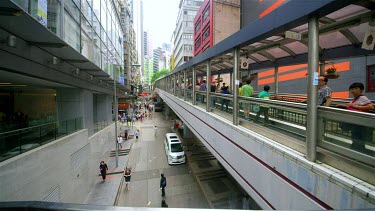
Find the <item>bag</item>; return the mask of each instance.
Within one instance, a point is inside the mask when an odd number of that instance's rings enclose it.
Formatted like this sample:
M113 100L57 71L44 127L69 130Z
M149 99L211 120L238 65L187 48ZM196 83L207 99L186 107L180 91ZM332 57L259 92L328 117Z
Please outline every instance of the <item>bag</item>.
M260 106L256 104L257 105L254 105L252 110L254 111L252 112L258 113L260 110Z
M350 131L352 127L352 124L344 122L340 122L339 124L339 128L343 130L344 131Z

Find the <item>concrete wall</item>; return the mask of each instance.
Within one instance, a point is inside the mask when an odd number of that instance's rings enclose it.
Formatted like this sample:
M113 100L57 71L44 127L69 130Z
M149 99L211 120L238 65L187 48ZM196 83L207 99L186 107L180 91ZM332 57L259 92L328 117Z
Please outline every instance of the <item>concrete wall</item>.
M88 139L88 130L82 130L22 154L0 163L0 168L3 169L0 173L0 180L2 185L0 193L0 201L29 201L33 200L38 201L49 201L69 203L84 203L88 193L94 183L98 178L99 161L107 159L105 155L111 146L111 140L114 140L114 124L100 131Z
M213 27L214 31L213 45L217 44L218 43L226 38L230 36L239 30L240 30L240 8L224 2L224 3L220 1L215 2L214 0L214 5L213 9L214 9L213 15L214 25ZM241 4L239 0L233 2L233 4L237 5Z
M158 94L212 153L253 199L264 209L283 209L287 210L294 209L314 210L323 209L354 209L375 208L375 188L371 185L327 165L310 162L305 159L303 154L299 153L276 142L259 135L248 129L240 126L234 126L232 122L194 106L158 89Z

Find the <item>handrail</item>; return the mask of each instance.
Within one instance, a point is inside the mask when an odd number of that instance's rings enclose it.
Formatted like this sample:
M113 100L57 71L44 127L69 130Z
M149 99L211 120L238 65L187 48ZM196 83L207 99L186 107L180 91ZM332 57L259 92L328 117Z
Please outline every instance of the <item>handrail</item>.
M14 130L1 133L0 132L0 136L8 133L12 133L24 130L27 130L40 127L48 125L52 125L60 122L56 121L55 122L47 123L39 125L29 127L23 128L18 129Z

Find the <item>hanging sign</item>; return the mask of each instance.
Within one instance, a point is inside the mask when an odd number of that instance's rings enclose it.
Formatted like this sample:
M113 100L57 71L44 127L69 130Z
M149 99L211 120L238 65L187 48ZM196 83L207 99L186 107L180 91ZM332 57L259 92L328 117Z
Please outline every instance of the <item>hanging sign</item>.
M241 58L241 69L248 69L249 68L249 64L251 60L252 59L246 58Z
M301 40L302 36L301 33L294 32L290 31L286 31L285 34L285 38L287 38L297 40Z

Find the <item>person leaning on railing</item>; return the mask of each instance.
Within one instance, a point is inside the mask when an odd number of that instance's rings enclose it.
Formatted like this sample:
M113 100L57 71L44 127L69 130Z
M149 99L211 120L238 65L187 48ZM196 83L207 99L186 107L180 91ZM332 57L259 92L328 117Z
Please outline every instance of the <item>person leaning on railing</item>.
M336 105L336 107L359 112L369 112L374 109L374 106L368 98L362 94L364 87L363 83L356 82L351 84L349 88L350 93L354 96L352 102L344 104L340 104ZM351 147L352 149L361 150L361 151L365 150L365 144L366 140L372 138L372 132L373 128L360 125L353 124L342 122L344 123L340 123L340 128L345 131L351 131L352 146ZM370 141L372 140L367 140Z

